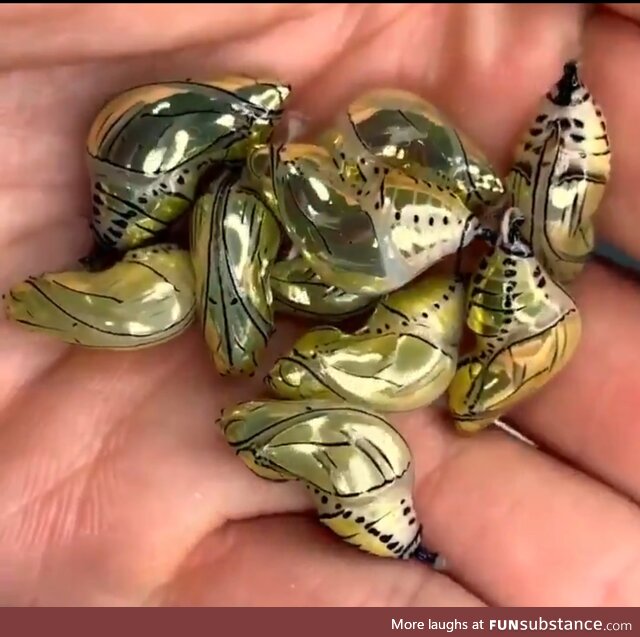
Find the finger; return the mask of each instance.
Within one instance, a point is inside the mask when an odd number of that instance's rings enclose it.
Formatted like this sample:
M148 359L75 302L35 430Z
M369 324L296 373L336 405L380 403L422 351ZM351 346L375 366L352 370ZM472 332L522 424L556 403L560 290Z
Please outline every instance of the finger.
M449 578L420 563L411 563L373 557L340 543L308 517L283 515L271 518L262 518L229 524L205 537L191 553L168 584L153 593L147 603L174 606L279 606L286 600L286 606L394 607L479 606L481 602Z
M484 600L496 605L634 605L640 601L640 512L638 508L600 483L531 447L497 431L488 431L472 438L464 438L455 434L450 423L444 422L430 410L403 415L393 419L411 447L416 470L415 501L423 527L423 543L443 556L447 564L446 573ZM287 499L303 490L298 483L279 483L272 502L277 512L287 512L294 503ZM316 549L316 537L308 539L305 550L312 554Z
M87 5L79 7L69 5L5 6L0 9L0 21L4 34L0 70L50 65L52 59L61 64L71 64L91 58L158 52L211 42L247 37L258 31L278 27L290 20L301 20L314 14L320 7L313 5L249 4L244 11L238 11L235 4L218 4L214 7L184 4L178 6L174 5L152 4L135 7L135 19L132 19L132 8L118 5ZM27 46L28 42L38 41L38 47ZM194 19L194 11L198 11L198 19Z
M640 76L640 25L610 12L597 12L588 23L585 35L585 72L590 88L599 101L606 116L612 151L612 165L611 176L602 205L595 218L597 226L602 238L635 258L640 258L640 236L637 231L640 215L638 211L636 191L640 178L640 157L637 151L637 141L640 137L640 120L637 115L640 108L640 85L630 79Z
M538 102L555 80L564 61L578 50L583 8L577 4L539 5L532 11L530 5L494 4L479 7L472 4L449 4L415 5L415 10L400 10L377 23L367 20L367 28L354 30L342 50L334 50L334 59L299 89L296 105L324 123L334 117L336 110L362 91L373 88L401 88L417 92L437 106L457 127L465 132L486 151L502 171L509 169L514 142L533 115ZM429 42L424 51L417 51L414 42Z
M512 418L518 429L536 441L552 449L579 466L640 501L640 472L637 467L640 454L640 422L637 415L640 408L640 325L637 319L640 314L640 294L637 282L623 277L607 266L593 263L576 283L574 293L583 318L583 335L575 356L566 368L548 385L514 412Z
M640 5L636 3L622 4L624 3L607 3L606 6L612 10L629 17L635 20L640 20Z
M443 555L447 563L446 572L488 602L496 605L613 606L637 605L640 600L640 512L638 508L603 485L500 431L488 430L475 437L465 438L452 435L448 424L425 422L424 416L413 415L400 428L408 437L417 462L419 478L416 501L424 528L424 542Z

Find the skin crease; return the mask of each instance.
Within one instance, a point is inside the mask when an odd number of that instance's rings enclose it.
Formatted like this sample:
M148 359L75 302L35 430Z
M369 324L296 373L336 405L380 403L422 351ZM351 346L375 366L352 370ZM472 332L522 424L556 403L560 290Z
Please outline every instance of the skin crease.
M449 572L440 575L419 564L377 559L342 544L314 521L303 488L260 480L235 459L213 423L223 405L261 396L261 373L246 383L217 377L196 329L159 348L129 353L91 352L28 333L0 319L0 604L5 605L478 605L638 605L640 601L640 417L640 287L607 264L592 263L573 289L584 318L584 339L574 360L548 388L510 415L510 420L548 451L534 449L493 428L474 438L462 438L433 408L391 418L413 449L417 474L415 500L428 545L448 558ZM4 152L0 177L0 291L29 274L66 267L88 250L89 185L82 150L91 119L104 100L132 85L156 79L236 72L274 74L294 84L295 106L319 122L361 90L384 85L418 91L473 137L504 174L517 136L535 114L537 101L581 42L587 82L607 115L613 153L611 185L598 218L600 236L640 257L637 204L640 90L631 79L640 73L639 6L598 7L588 17L581 5L260 5L252 8L149 6L88 5L36 7L3 6L0 10L0 144ZM293 325L280 318L277 335L261 369L266 370L296 336Z

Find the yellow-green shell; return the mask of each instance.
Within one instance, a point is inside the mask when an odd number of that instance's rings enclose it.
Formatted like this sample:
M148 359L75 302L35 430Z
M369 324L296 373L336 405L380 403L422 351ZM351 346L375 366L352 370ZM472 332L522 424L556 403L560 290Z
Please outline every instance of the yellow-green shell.
M88 136L87 147L92 184L93 210L92 227L99 244L107 248L122 250L153 241L174 220L192 206L197 184L213 163L244 158L252 146L266 141L282 114L283 106L290 88L277 82L239 77L230 77L218 80L162 82L133 88L119 95L104 106L95 119Z
M560 283L569 283L581 272L594 247L593 217L599 207L609 179L611 154L605 119L599 106L581 80L575 62L565 65L564 75L552 91L547 94L537 115L517 148L514 164L507 181L512 197L512 203L521 210L525 217L523 234L532 246L537 257L550 276Z
M288 354L277 361L267 378L268 385L277 396L287 399L304 399L311 398L340 399L382 411L407 411L429 404L445 392L456 371L458 349L464 322L464 289L460 282L446 276L434 276L415 282L382 300L365 326L351 335L331 326L312 329L299 339Z
M275 310L282 313L331 322L339 322L370 310L377 304L377 297L347 292L337 287L324 283L302 257L277 262L271 272L271 288L273 293Z
M444 257L459 251L477 235L479 228L478 220L462 203L458 197L444 186L418 181L397 170L383 170L373 203L362 206L361 201L348 192L326 150L313 145L293 144L279 149L275 162L273 182L279 206L279 218L295 247L324 282L349 292L370 295L379 295L402 287Z
M524 399L532 395L563 369L575 352L581 335L581 321L577 307L566 291L554 282L535 257L527 244L521 241L518 228L523 218L510 212L504 217L500 236L492 254L481 262L469 289L467 312L467 325L476 337L475 349L459 363L458 369L449 389L449 405L457 425L462 431L475 432L487 426Z
M277 214L278 210L278 201L275 193L272 174L273 163L277 152L272 145L258 145L249 150L244 169L243 176L248 183L259 192L261 196L274 212Z
M364 184L375 181L377 166L394 167L417 179L445 185L456 193L467 207L478 213L500 201L504 193L504 186L484 155L470 138L451 124L435 107L415 94L400 90L379 89L367 92L351 103L346 113L341 115L335 127L323 134L322 143L331 149L334 160L345 180L361 190Z
M222 172L211 184L206 194L199 198L192 214L190 242L195 275L198 306L198 315L205 339L218 370L224 374L252 373L258 364L259 355L265 347L273 330L272 293L269 284L271 267L277 255L280 243L280 230L275 217L256 191L248 187L233 172Z
M298 480L306 484L312 494L321 522L333 530L340 538L364 551L385 557L405 559L413 556L420 544L421 529L412 502L413 475L410 451L404 439L384 418L373 412L344 403L327 401L259 401L246 403L225 410L219 424L229 444L256 475L273 480Z
M94 348L117 349L136 349L163 343L182 333L192 322L195 312L194 276L188 252L173 245L164 244L130 251L117 263L102 272L73 271L47 274L37 277L31 277L10 289L5 299L7 314L10 319L34 331L41 331L66 342Z

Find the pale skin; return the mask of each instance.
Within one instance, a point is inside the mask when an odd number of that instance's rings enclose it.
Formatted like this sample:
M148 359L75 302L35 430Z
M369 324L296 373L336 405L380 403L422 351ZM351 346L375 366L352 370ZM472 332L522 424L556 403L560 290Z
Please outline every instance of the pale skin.
M248 383L218 378L196 329L166 345L133 353L94 352L71 347L0 321L0 604L73 605L638 605L640 601L640 322L639 283L604 264L593 262L573 288L584 317L584 339L572 364L544 391L510 415L511 421L546 450L532 448L495 429L465 439L435 410L423 409L392 419L412 447L417 471L415 497L428 544L448 558L448 572L436 573L424 565L373 558L343 544L315 522L305 492L298 485L269 483L253 475L230 451L213 422L221 408L261 393L260 373ZM613 178L598 220L600 236L640 258L637 203L640 178L640 89L640 10L636 4L598 9L588 18L580 5L394 6L376 5L138 6L5 6L0 8L0 145L3 154L0 175L0 292L26 275L69 267L90 248L88 182L82 146L93 115L105 100L128 86L166 77L192 77L234 72L275 75L293 84L297 106L316 121L329 116L360 89L387 85L415 90L445 110L504 171L517 136L535 113L535 104L582 42L586 79L608 117L613 153ZM281 320L278 338L263 369L293 340L291 325Z

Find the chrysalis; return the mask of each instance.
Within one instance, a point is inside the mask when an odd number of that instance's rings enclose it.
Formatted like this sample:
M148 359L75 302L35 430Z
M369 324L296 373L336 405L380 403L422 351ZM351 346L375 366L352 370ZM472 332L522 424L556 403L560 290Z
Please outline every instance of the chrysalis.
M210 81L177 81L146 85L128 90L106 104L98 114L89 133L87 145L92 181L94 204L92 226L99 244L105 248L126 249L151 241L192 205L198 182L208 168L217 162L244 158L252 146L266 141L282 114L283 105L289 94L289 87L275 82L236 77Z
M367 295L346 292L341 289L323 282L301 256L278 262L274 266L271 273L271 288L273 292L275 310L283 313L330 322L339 322L373 309L378 299Z
M182 333L191 324L195 311L194 276L188 253L173 245L163 244L152 247L135 249L125 254L122 260L106 270L99 272L76 271L45 274L39 277L31 277L11 289L5 299L8 318L34 331L41 331L67 342L95 348L118 349L135 349L163 343Z
M513 205L521 210L525 217L523 232L525 239L532 245L536 256L552 278L561 283L568 283L580 273L594 246L594 231L592 219L601 201L609 178L611 154L605 119L599 107L579 77L577 63L570 62L564 66L563 76L542 103L538 114L517 149L514 165L508 179L508 185L513 194Z
M362 207L359 200L350 195L339 177L327 151L318 146L295 144L280 148L275 165L274 184L279 206L280 219L294 245L324 282L349 292L370 295L383 294L403 286L444 257L457 252L469 243L480 231L478 220L462 203L456 195L439 184L418 181L397 170L383 171L375 202L369 207Z
M242 404L224 411L219 424L229 444L255 474L270 480L298 480L304 483L312 496L321 521L342 539L366 552L380 556L401 559L415 557L433 563L437 556L421 547L421 530L412 501L413 471L410 450L402 437L385 419L370 411L331 401L265 401Z
M505 214L495 248L490 256L482 262L471 283L468 300L467 324L476 337L476 346L472 353L461 361L449 390L449 404L458 427L466 432L474 432L490 424L520 401L531 395L558 374L574 354L581 335L581 322L577 307L567 293L551 279L534 256L530 247L522 241L519 230L524 218L512 209Z
M278 396L289 399L314 398L341 399L383 411L406 411L430 404L445 392L456 371L458 348L464 322L464 293L462 284L449 277L435 276L425 278L391 294L380 303L365 326L353 334L347 334L334 327L315 328L300 338L289 354L279 360L267 378L268 385Z
M359 184L375 181L378 162L371 162L373 157L383 165L397 168L422 181L439 183L454 191L468 208L479 214L485 207L494 205L503 197L504 187L484 155L468 137L451 125L435 107L416 95L403 90L374 90L364 94L352 103L345 114L340 117L336 126L322 135L322 143L330 148L335 162L347 182Z
M275 194L272 175L273 162L275 161L275 151L273 146L269 145L258 145L251 149L248 154L246 162L243 176L248 183L257 190L273 211L277 213L278 209L278 202Z
M223 172L209 186L208 193L199 198L191 218L191 251L195 273L199 317L206 341L218 370L224 374L253 373L258 363L258 356L265 347L273 329L272 293L269 284L270 269L276 257L280 243L280 229L274 216L257 192L248 187L231 172Z

